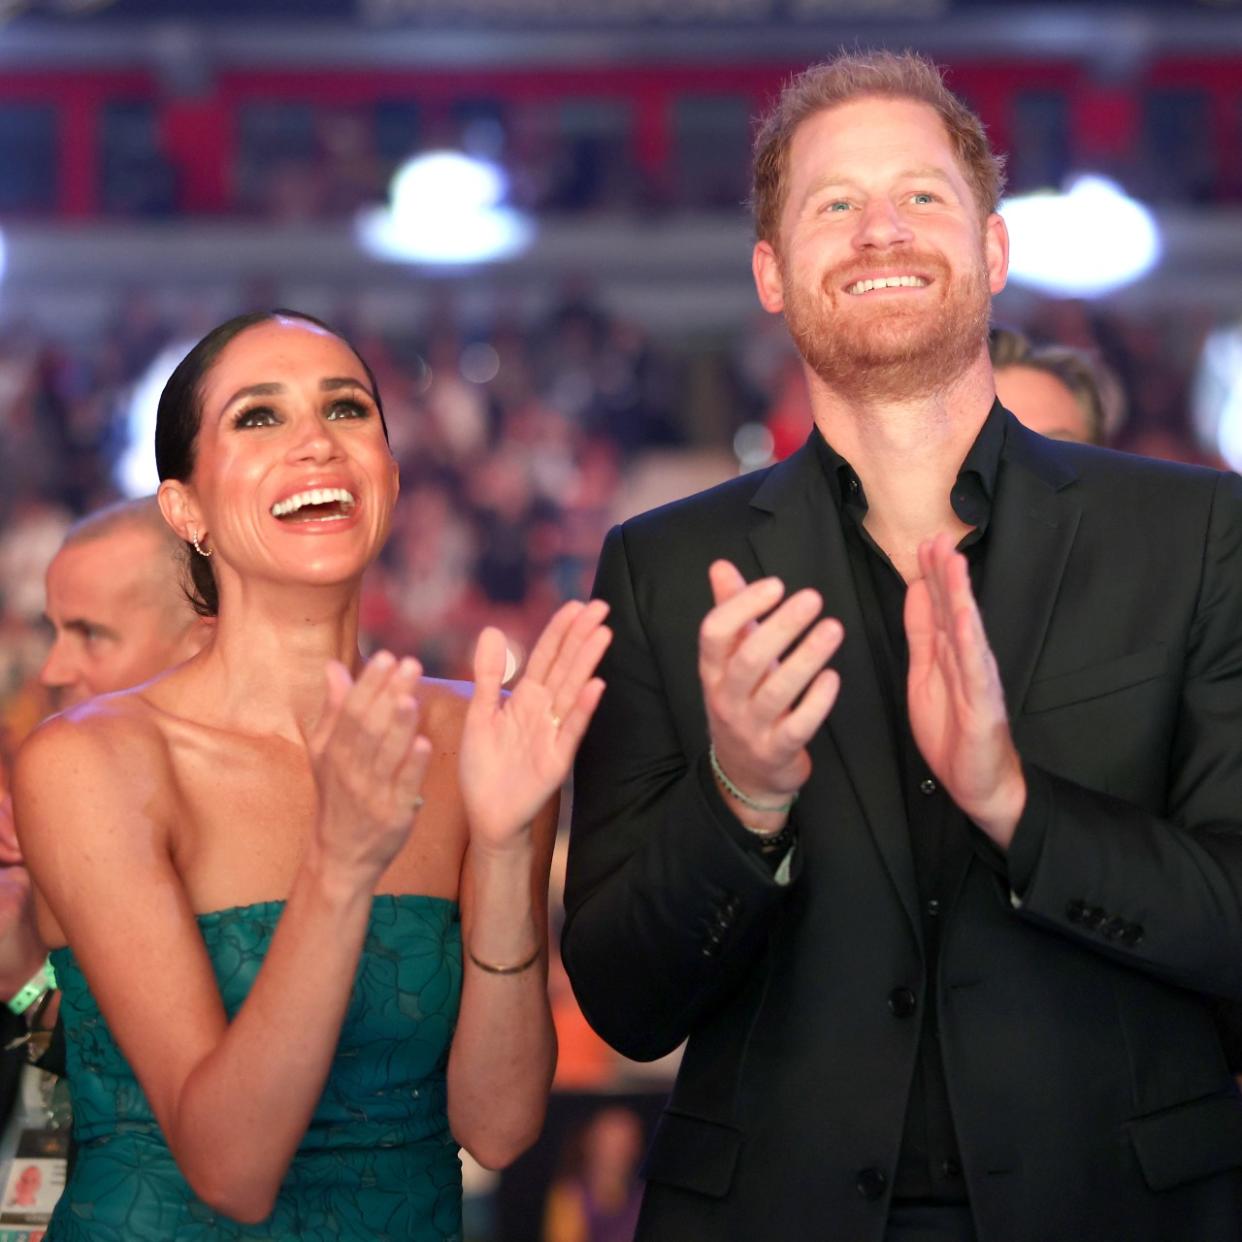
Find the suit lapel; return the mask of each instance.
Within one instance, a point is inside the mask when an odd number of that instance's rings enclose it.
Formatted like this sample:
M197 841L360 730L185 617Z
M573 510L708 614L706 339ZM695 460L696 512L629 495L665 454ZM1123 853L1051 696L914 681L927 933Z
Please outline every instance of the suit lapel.
M990 521L986 567L979 604L987 637L998 667L1011 722L1019 713L1043 645L1080 517L1080 505L1071 485L1076 477L1051 442L1034 435L1010 416ZM973 854L965 853L955 874L945 878L950 907L956 900Z
M1007 431L988 537L987 565L979 603L987 635L998 665L1011 720L1020 710L1043 644L1080 516L1079 502L1070 485L1076 476L1057 453L1054 444L1032 434L1011 418Z
M766 514L749 534L750 542L763 573L780 577L789 593L813 586L824 597L826 614L839 618L846 634L833 665L841 675L841 692L824 728L812 740L813 773L795 814L818 814L838 801L831 787L829 750L834 747L850 780L876 844L910 918L913 933L921 941L918 893L900 780L874 660L867 639L839 519L811 441L796 454L772 470L750 503Z

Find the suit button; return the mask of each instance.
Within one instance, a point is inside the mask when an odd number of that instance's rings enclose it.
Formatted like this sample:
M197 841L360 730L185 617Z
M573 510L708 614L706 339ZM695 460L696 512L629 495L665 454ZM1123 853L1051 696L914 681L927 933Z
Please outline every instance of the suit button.
M927 914L932 917L936 917L940 915L942 907L939 899L932 898L927 901L926 910Z
M910 1017L916 1010L916 998L913 992L907 987L897 987L890 992L888 998L888 1006L893 1016L902 1019Z
M929 796L937 791L937 786L935 781L930 778L925 778L919 783L919 788L922 794Z
M1082 922L1086 911L1086 906L1081 900L1073 900L1067 904L1065 913L1068 920L1073 923L1078 923Z
M858 1192L864 1199L871 1200L879 1199L884 1193L887 1185L887 1178L879 1168L869 1167L859 1171L856 1184Z
M954 1160L950 1158L941 1162L940 1169L941 1176L947 1179L958 1178L961 1174L961 1169L959 1164Z
M740 912L742 908L742 901L740 897L735 894L730 894L723 903L723 908L730 918L735 918Z
M1120 936L1129 925L1124 919L1118 916L1113 916L1106 921L1100 929L1101 933L1108 939L1114 939Z
M1101 908L1097 907L1089 907L1083 911L1082 922L1084 926L1092 930L1097 930L1107 917L1107 912Z
M1130 923L1121 931L1119 939L1128 946L1132 946L1136 945L1142 941L1144 934L1144 930L1142 926L1136 923Z

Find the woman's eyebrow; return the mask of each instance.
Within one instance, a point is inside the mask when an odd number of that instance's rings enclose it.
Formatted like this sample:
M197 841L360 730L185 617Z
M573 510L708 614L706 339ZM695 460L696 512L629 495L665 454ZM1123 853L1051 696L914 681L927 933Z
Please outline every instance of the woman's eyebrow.
M254 397L278 395L286 390L284 385L276 382L264 382L244 387L235 392L221 408L221 415L240 400L247 398Z
M348 377L333 377L321 379L319 385L320 391L327 392L350 388L358 389L369 394L370 390L366 383L356 378Z

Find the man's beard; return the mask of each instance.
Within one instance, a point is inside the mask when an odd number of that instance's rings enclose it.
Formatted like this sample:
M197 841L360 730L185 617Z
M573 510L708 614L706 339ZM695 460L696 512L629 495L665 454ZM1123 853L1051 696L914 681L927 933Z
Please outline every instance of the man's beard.
M798 285L783 262L784 316L799 353L815 374L831 389L865 400L898 400L930 395L946 388L976 360L985 347L990 318L990 292L983 258L956 278L939 256L907 254L880 267L851 260L826 274L816 295ZM861 306L856 314L846 303L854 296L864 300L869 294L851 295L843 291L865 269L865 275L925 273L933 278L932 289L941 291L937 302L914 295L911 305L889 297L869 311Z

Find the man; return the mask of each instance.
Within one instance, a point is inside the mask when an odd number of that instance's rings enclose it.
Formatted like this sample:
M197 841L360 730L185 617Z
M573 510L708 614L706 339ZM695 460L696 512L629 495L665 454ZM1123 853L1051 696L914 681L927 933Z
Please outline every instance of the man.
M182 586L182 546L151 497L116 504L89 515L71 527L46 573L46 613L55 636L39 680L52 691L57 707L69 706L86 698L139 684L198 652L210 634L210 623L193 613Z
M844 56L791 82L756 139L754 279L764 308L783 313L805 363L816 427L805 447L783 463L633 520L608 535L596 580L615 634L603 671L608 688L577 762L563 957L586 1016L622 1053L650 1059L689 1038L673 1095L648 1157L639 1242L865 1242L979 1238L986 1242L1219 1242L1240 1237L1234 1197L1242 1155L1242 1105L1225 1064L1208 994L1242 996L1242 480L1046 440L1026 430L996 402L986 343L990 298L1005 282L1008 239L996 206L1002 178L977 119L946 91L935 68L912 55Z
M1036 346L1022 334L1008 329L994 329L989 335L989 348L998 399L1027 427L1048 438L1106 445L1115 435L1123 419L1121 387L1109 371L1083 351L1060 345Z
M162 518L154 497L116 503L81 519L70 528L45 574L46 613L55 637L39 678L59 708L143 682L196 653L210 637L210 622L195 615L181 586L181 543ZM13 828L10 797L0 788L0 989L5 997L14 995L39 969L47 953L34 926L28 881ZM1 1026L4 1043L16 1032Z

